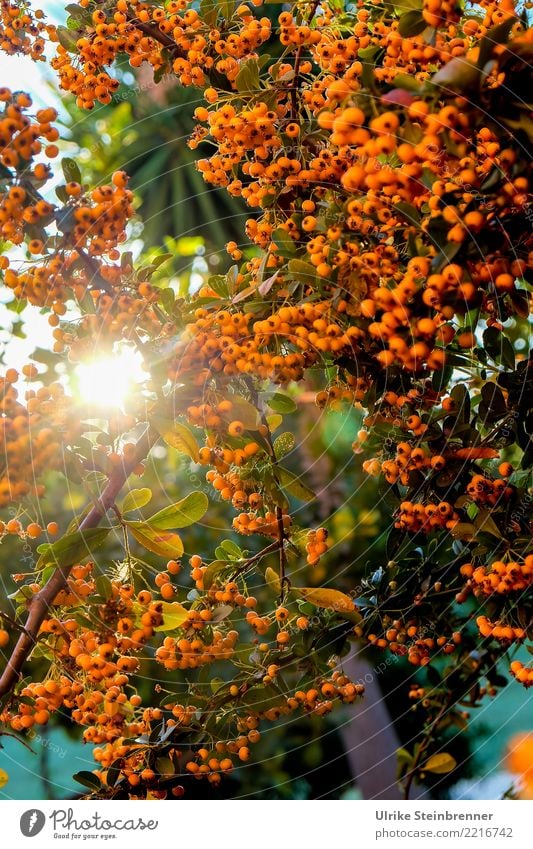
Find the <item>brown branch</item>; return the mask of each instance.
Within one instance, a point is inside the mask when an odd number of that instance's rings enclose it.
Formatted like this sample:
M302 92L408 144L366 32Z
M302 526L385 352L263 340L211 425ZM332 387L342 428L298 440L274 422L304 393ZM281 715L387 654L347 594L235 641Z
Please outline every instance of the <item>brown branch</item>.
M126 14L128 21L147 36L161 44L165 48L179 57L184 58L186 55L185 51L167 34L156 27L147 22L140 21L129 8Z
M263 549L246 560L232 575L231 580L234 580L258 561L268 554L278 550L280 544L279 540L277 540L270 544Z
M97 261L80 248L77 248L80 262L82 263L87 273L90 274L89 289L97 289L102 290L111 296L116 294L110 283L103 278Z
M23 738L18 736L18 735L5 730L0 730L0 737L5 736L10 737L16 740L20 743L26 748L34 755L36 754L34 750Z
M279 505L276 509L276 515L278 532L279 548L279 567L280 595L279 600L281 605L284 599L286 589L290 589L290 585L287 577L286 576L286 556L284 544L286 537L283 521L283 512Z
M67 566L58 566L42 589L32 597L24 630L21 634L0 679L0 698L11 691L20 678L22 668L36 641L42 623L59 591L64 588L74 564ZM140 461L146 457L157 438L149 425L137 442L135 454L113 471L101 496L80 524L79 531L97 527L108 511L113 505L117 496L128 478Z
M280 604L282 603L285 595L285 590L290 588L290 583L286 576L286 563L285 542L287 538L283 522L283 511L280 506L276 506L276 519L278 534L279 556ZM260 410L260 414L262 423L267 431L265 438L268 444L271 458L273 475L278 487L282 487L278 472L278 462L271 434L264 410Z

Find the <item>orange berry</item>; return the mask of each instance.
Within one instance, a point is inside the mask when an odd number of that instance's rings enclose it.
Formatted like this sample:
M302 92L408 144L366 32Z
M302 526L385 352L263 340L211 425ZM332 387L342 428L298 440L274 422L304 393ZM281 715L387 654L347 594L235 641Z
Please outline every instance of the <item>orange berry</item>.
M230 423L228 427L228 434L233 437L239 437L243 434L244 430L244 426L241 421L235 420Z

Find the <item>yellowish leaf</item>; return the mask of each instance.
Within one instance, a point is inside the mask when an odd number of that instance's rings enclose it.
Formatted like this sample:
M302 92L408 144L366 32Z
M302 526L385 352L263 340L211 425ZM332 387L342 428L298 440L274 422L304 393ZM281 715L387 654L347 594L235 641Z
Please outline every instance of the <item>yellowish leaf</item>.
M178 602L162 602L162 607L163 623L153 629L158 632L165 632L174 630L181 627L187 620L189 615L188 610Z
M189 428L178 422L174 422L169 419L163 419L155 417L150 421L167 444L182 453L190 457L194 462L198 462L199 456L199 448L196 440Z
M149 524L142 522L128 522L127 525L135 539L145 548L149 551L167 558L172 559L182 557L184 550L182 541L179 535L174 532L151 527Z
M349 596L337 590L325 588L300 588L293 587L294 592L301 596L308 602L318 607L329 609L342 613L350 612L354 611L355 607L354 603Z
M422 771L437 774L445 774L451 772L456 766L456 761L454 757L448 753L438 753L430 757L422 767Z
M279 596L281 592L281 586L280 579L278 574L275 570L268 566L265 571L265 578L266 582L271 589Z
M152 491L148 488L143 488L139 489L133 489L128 492L125 497L120 510L124 513L141 508L148 504L152 496Z

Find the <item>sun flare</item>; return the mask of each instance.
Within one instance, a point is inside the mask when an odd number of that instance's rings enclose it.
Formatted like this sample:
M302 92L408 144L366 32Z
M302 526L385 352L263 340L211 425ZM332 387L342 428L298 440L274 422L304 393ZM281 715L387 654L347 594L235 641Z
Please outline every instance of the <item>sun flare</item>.
M146 378L146 373L143 368L142 359L138 351L128 348L124 348L109 356L78 365L75 371L78 393L85 402L103 407L122 409L133 387L143 382Z

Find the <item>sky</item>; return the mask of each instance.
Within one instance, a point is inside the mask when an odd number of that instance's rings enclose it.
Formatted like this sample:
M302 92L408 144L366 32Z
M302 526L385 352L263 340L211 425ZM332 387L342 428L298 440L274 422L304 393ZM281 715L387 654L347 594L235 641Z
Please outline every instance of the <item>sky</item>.
M54 95L50 85L55 86L57 91L55 75L46 61L36 62L24 57L10 56L0 52L0 86L6 86L14 90L25 90L31 95L35 109L45 106L53 106L60 109L60 94ZM46 347L50 345L51 331L46 315L41 315L36 308L27 309L24 314L26 339L14 338L10 332L14 314L6 309L3 303L10 298L10 293L3 287L0 291L0 351L3 355L3 363L5 367L12 366L18 368L27 361L30 354L37 346ZM55 0L40 0L37 6L44 11L48 19L58 23L64 20L64 4Z
M4 362L6 366L18 367L25 362L36 345L44 345L50 337L50 330L46 316L40 314L34 309L28 311L24 317L27 322L26 331L29 336L26 340L12 337L10 331L13 314L4 307L1 302L9 299L9 294L4 288L0 292L0 349L4 356ZM49 84L53 78L46 62L36 63L26 57L10 56L0 52L0 86L6 86L14 90L24 90L31 94L34 104L37 108L50 104L52 99ZM56 20L58 4L45 1L41 6L46 13L56 10Z
M36 63L30 59L16 56L8 56L0 51L0 85L17 90L26 90L31 92L34 102L40 106L50 102L50 92L47 82L54 82L54 75L45 61ZM52 0L40 0L37 6L44 11L48 19L55 23L61 22L64 18L63 4Z

